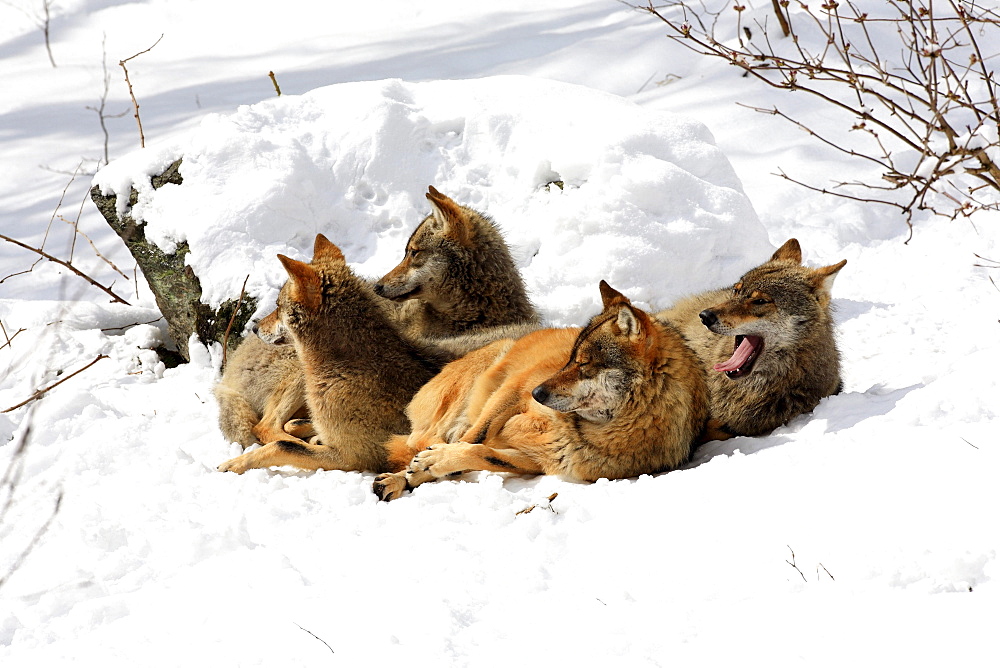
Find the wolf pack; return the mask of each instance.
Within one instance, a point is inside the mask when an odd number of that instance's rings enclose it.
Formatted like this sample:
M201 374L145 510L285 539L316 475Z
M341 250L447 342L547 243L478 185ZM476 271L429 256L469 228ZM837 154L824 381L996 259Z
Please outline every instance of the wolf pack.
M277 255L288 275L273 312L261 319L228 359L216 391L222 435L245 450L217 468L237 473L274 466L373 472L373 492L383 501L395 500L421 484L477 471L558 476L582 483L665 472L687 463L696 447L706 441L767 434L841 389L840 364L831 312L831 286L847 260L817 268L804 267L799 242L790 238L772 256L727 287L684 298L665 310L647 313L603 280L598 285L603 310L582 327L544 328L500 229L487 215L457 203L431 186L426 196L432 210L409 237L401 263L376 282L354 275L342 251L322 234L316 236L311 262Z

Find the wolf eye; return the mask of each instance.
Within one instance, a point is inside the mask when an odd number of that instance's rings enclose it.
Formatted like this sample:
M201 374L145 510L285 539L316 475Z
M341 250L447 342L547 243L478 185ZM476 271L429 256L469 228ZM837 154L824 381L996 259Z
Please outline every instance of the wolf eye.
M770 303L770 300L762 298L757 298L752 301L753 306L754 305L761 306Z
M419 249L408 249L407 253L411 259L413 259L417 257L422 251Z

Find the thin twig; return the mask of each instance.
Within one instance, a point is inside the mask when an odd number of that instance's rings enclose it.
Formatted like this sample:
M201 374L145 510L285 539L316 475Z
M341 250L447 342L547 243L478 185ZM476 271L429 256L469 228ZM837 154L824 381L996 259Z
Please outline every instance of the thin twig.
M44 523L35 534L31 541L14 561L6 574L0 577L0 588L2 588L12 574L16 572L36 546L47 531L54 520L60 509L64 493L61 489L56 498L55 504L49 516Z
M808 582L807 578L804 575L795 562L795 554L791 547L786 545L790 551L792 557L791 561L786 560L786 562L796 570L802 578L804 582Z
M135 96L131 82L129 78L128 71L126 67L126 63L131 60L152 50L163 38L164 34L161 35L152 46L129 57L119 61L119 64L123 69L130 96L133 104L134 112L138 127L140 136L140 144L141 148L145 147L144 133L139 112L139 105Z
M35 391L29 398L15 405L0 412L1 413L9 413L41 397L48 392L69 379L88 369L102 359L108 358L108 356L100 353L96 358L83 367L48 386Z
M90 245L96 256L102 260L126 280L132 280L128 276L109 259L102 254L87 234L79 229L78 219L75 221L71 221L60 215L60 219L74 227L74 232L84 238Z
M273 71L269 71L268 75L279 98L282 94L280 88L276 79L275 73Z
M293 622L299 628L321 642L333 653L335 654L335 652L329 644L324 640L312 632L297 623Z
M103 332L118 331L123 331L139 325L147 325L152 324L164 318L161 316L151 321L141 323L137 322L125 326L119 327L103 328L99 331Z
M230 332L245 297L245 287L250 275L247 275L241 288L241 292L236 306L230 319L225 332L223 342L223 354L222 367L225 368L228 349L228 343Z
M47 253L40 249L32 247L19 241L2 234L0 234L0 238L13 244L35 253L50 261L65 267L91 284L111 296L114 302L129 305L131 304L113 292L110 288L106 287L78 269L70 263L55 257Z

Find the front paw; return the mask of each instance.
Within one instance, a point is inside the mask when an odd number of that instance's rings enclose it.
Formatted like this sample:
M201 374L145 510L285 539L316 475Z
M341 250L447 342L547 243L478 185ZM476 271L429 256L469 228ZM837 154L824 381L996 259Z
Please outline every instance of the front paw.
M436 479L461 475L465 472L454 459L455 449L454 444L441 444L432 446L416 454L409 465L408 478L416 477L427 477Z
M372 487L373 491L380 500L385 501L390 501L399 498L409 487L405 473L383 473L375 477Z
M217 467L217 470L221 472L233 472L239 474L241 474L252 468L248 459L247 455L244 454L224 462Z

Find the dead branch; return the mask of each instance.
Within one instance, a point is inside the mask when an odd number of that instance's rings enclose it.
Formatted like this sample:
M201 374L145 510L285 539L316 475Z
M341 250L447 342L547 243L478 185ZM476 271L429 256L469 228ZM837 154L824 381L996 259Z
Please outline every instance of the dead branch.
M20 567L41 540L54 520L60 509L63 497L63 492L61 489L58 494L53 508L45 522L35 533L32 539L13 562L10 567L7 573L0 577L0 589L4 586L9 579Z
M64 222L72 226L76 235L80 235L88 242L96 256L103 261L112 269L126 280L132 280L128 276L109 259L102 254L87 234L79 229L79 213L77 219L73 221L71 221L62 216L58 217Z
M1 350L7 347L12 347L12 342L18 335L27 330L24 328L20 328L12 335L8 335L6 329L3 325L2 321L0 321L0 330L3 334L6 342L2 345L0 345L0 350Z
M245 297L245 287L250 275L247 275L243 283L238 301L231 317L228 323L223 339L223 353L222 368L225 368L228 350L228 342L232 327Z
M163 38L164 34L161 35L152 46L129 57L119 61L119 65L122 67L129 92L133 104L134 114L138 126L140 137L140 143L141 149L145 147L144 135L139 110L139 105L135 96L126 65L127 62L152 50Z
M791 553L791 561L787 560L786 561L789 565L795 569L802 578L804 582L808 582L807 578L804 575L795 562L795 554L791 547L786 545Z
M94 111L98 116L99 122L103 135L103 165L109 164L109 132L106 123L107 118L120 118L129 112L126 110L118 114L106 114L105 111L107 100L109 94L111 77L107 67L106 32L102 38L102 58L103 88L98 107L86 105L86 109Z
M55 257L38 248L35 248L0 233L0 238L8 242L35 253L48 260L64 267L112 297L113 302L131 305L126 301L109 288L101 284L68 262Z
M29 398L15 405L0 412L1 413L9 413L39 398L59 385L89 368L102 359L108 358L108 355L100 354L94 359L83 367L48 386L35 391Z
M324 640L318 636L314 633L303 627L297 623L293 622L296 626L316 639L324 644L331 652L335 654L335 652L329 644Z
M136 326L143 325L147 325L152 324L159 321L163 319L163 315L153 320L141 323L137 322L125 326L119 327L101 328L100 332L124 331Z
M279 98L282 94L275 75L273 71L269 71L268 75Z

